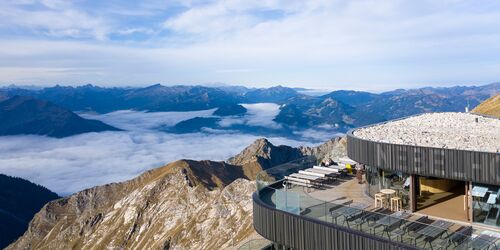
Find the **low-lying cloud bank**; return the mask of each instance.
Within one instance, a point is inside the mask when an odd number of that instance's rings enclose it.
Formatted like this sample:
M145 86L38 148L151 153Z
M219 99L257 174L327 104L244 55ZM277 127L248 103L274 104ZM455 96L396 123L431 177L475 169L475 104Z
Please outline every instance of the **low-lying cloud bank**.
M0 173L21 177L42 185L62 195L66 195L93 186L130 179L145 171L179 159L191 159L200 160L204 159L217 160L224 160L239 152L259 137L251 135L228 133L216 134L196 133L179 135L160 132L147 132L129 131L127 132L113 132L89 133L60 139L50 138L42 136L10 136L0 137ZM283 138L268 138L272 143L299 146L308 142L290 140Z
M210 110L187 112L144 112L127 110L114 112L106 114L82 114L85 118L97 119L127 131L88 133L60 139L30 135L0 137L0 173L21 177L42 185L62 195L70 194L93 186L130 179L149 169L157 167L179 159L212 160L224 160L238 153L255 140L263 136L252 135L230 130L215 130L205 129L198 133L176 134L162 132L157 129L166 126L173 126L178 122L196 117L211 117L214 109ZM273 127L280 126L273 121L279 107L275 104L250 104L245 106L249 112L243 117L237 118L233 117L222 118L221 122L231 123L237 120L238 124ZM273 144L284 144L293 146L306 145L312 145L321 137L330 138L329 134L317 134L313 135L312 131L305 132L316 140L294 140L281 137L268 137Z

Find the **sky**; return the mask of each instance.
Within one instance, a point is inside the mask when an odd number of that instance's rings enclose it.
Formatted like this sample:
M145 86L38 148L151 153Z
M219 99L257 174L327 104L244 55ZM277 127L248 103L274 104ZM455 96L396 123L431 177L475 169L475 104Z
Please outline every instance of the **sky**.
M384 90L425 86L441 86L483 84L499 81L500 65L500 1L424 0L420 1L408 0L309 1L297 0L162 0L140 1L110 0L105 1L21 0L2 0L0 7L0 84L37 85L44 86L56 84L77 85L89 83L105 86L142 86L158 83L166 85L220 83L260 87L279 85L320 89L337 89Z

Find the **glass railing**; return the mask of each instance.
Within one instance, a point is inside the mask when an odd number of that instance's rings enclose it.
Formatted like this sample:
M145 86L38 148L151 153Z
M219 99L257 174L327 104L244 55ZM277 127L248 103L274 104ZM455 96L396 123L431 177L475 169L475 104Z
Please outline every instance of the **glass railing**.
M260 198L269 205L279 210L293 214L332 224L374 236L396 241L406 245L424 249L453 249L460 246L466 249L496 249L495 238L482 235L472 238L472 227L457 225L445 220L437 220L415 215L404 211L392 212L387 208L369 209L367 204L350 202L346 203L341 203L316 199L300 188L287 189L287 185L282 185L285 176L313 166L315 162L311 159L303 159L300 161L294 162L266 170L259 174L257 179Z
M262 239L253 239L246 242L239 247L238 250L262 250L271 249L272 242L268 241L270 240Z

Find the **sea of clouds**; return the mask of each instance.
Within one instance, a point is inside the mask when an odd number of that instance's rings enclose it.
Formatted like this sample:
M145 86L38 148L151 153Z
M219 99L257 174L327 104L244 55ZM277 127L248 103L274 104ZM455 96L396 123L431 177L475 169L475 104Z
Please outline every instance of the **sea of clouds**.
M25 135L0 137L0 173L21 177L42 185L61 195L67 195L93 186L130 179L149 169L161 166L178 159L211 160L222 161L238 153L254 141L263 136L246 134L233 131L202 132L183 134L166 133L156 129L163 126L172 126L181 121L199 116L211 116L214 110L210 110L187 112L147 112L125 110L104 114L80 114L87 118L98 119L126 131L89 133L59 139L43 136ZM244 104L249 113L239 120L240 123L267 126L280 126L272 120L276 114L277 104ZM267 137L273 144L294 146L305 145L315 145L318 141L288 139L283 137ZM325 141L330 138L332 134L319 134L314 137L324 137ZM237 118L229 117L222 120L228 124Z

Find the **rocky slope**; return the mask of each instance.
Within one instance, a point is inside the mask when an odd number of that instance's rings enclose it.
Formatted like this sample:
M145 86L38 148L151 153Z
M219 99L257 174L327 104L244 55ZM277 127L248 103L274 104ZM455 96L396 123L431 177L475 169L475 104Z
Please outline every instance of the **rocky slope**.
M213 249L230 247L232 238L236 242L252 233L251 212L251 194L254 190L254 184L247 180L238 178L244 177L237 167L218 162L203 161L199 162L182 160L145 173L130 181L91 188L77 193L71 196L48 203L35 217L30 224L27 233L6 249L171 249Z
M254 234L252 223L252 201L251 196L255 189L255 183L247 179L254 179L257 171L308 155L326 157L337 154L345 154L345 146L340 139L332 140L318 147L293 148L286 146L275 146L265 139L260 139L227 162L181 160L147 172L129 181L91 188L49 203L34 217L24 235L6 249L199 249L219 249L230 248ZM338 150L343 152L331 152Z
M500 118L500 94L498 94L483 102L473 109L472 112L475 113L493 116L499 118Z

